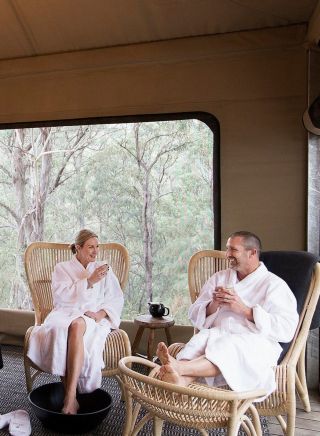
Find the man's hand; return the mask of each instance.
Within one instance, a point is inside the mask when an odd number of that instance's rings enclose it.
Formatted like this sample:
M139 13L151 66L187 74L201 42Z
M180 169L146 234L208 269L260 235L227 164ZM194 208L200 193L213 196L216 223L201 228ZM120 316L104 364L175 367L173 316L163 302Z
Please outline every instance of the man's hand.
M216 291L213 294L212 301L207 305L206 312L206 316L208 316L216 312L219 307L221 306L221 302L217 299L217 291L222 288L218 287L214 290Z
M235 313L241 314L250 321L254 321L253 316L253 311L251 307L246 306L238 295L232 289L228 289L223 287L217 287L214 297L217 302L219 306L224 306L228 308Z

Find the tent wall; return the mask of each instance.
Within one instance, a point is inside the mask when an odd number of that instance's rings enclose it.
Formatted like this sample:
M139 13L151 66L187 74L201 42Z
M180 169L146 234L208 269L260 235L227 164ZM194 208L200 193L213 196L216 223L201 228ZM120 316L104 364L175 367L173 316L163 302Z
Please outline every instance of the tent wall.
M213 114L220 122L221 188L221 237L223 247L228 233L238 229L250 229L260 235L265 249L290 249L297 250L306 248L307 161L307 136L302 125L301 118L307 102L307 58L304 43L306 31L305 26L291 26L282 28L229 34L217 36L189 38L162 42L6 61L0 62L0 123L57 120L91 117L203 111ZM0 340L21 343L25 330L34 321L31 313L15 313L14 321L8 331L7 318L13 319L11 311L3 311L0 320ZM192 334L191 327L174 326L173 335L174 341L184 341ZM122 325L133 336L135 331L132 323L126 322Z
M216 116L220 123L221 135L221 202L222 244L224 245L228 233L236 229L251 229L261 236L265 249L306 249L306 189L307 139L300 119L306 105L306 51L303 44L306 32L304 25L279 28L206 37L199 37L120 47L4 61L0 62L0 123L68 119L88 117L196 111L206 111Z

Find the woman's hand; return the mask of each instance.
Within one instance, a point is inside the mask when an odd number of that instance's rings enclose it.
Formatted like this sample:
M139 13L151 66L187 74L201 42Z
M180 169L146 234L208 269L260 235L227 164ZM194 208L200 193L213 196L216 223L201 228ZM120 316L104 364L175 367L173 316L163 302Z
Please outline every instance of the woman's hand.
M97 323L101 321L102 319L107 317L107 316L106 312L102 309L98 312L88 311L83 314L85 315L90 318L91 318L97 322Z
M102 280L106 275L109 269L109 265L108 267L107 263L96 268L89 278L87 279L88 283L88 287L91 287L96 283Z

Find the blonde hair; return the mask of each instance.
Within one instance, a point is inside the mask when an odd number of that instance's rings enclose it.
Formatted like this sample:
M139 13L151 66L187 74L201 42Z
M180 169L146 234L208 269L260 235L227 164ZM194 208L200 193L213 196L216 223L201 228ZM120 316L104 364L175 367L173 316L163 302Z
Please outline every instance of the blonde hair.
M92 231L88 229L81 229L77 234L75 238L75 242L70 245L70 247L73 253L76 254L77 250L76 249L76 245L79 245L81 248L87 240L91 238L98 238L98 236Z

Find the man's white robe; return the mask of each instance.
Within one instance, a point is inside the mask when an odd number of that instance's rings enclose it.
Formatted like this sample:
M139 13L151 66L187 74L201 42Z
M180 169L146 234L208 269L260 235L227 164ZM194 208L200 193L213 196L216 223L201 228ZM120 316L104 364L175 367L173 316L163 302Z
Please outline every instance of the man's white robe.
M290 342L294 335L298 320L297 306L295 297L285 281L267 270L264 264L260 261L260 266L253 272L242 280L238 280L236 271L229 269L214 274L203 287L200 295L193 305L189 308L189 317L195 327L200 330L186 345L184 349L178 354L177 358L190 360L203 355L220 369L222 375L206 379L208 384L218 386L227 383L233 391L244 391L256 389L265 389L269 395L275 388L275 376L272 367L276 365L282 350L279 342ZM212 301L213 295L217 286L233 286L235 292L247 306L253 308L254 322L250 322L241 315L234 313L226 306L221 307L213 314L206 316L207 305Z
M57 264L52 275L52 286L54 309L50 312L41 326L34 327L30 338L28 356L32 361L44 371L61 376L65 376L66 364L68 329L74 319L81 317L85 320L86 330L83 338L84 342L84 362L78 384L78 391L83 392L91 392L101 386L101 370L104 366L103 357L103 351L106 338L112 328L119 328L124 299L118 280L110 267L105 277L89 289L87 279L102 262L91 262L85 269L75 256L69 261ZM83 314L88 311L96 312L102 309L107 313L108 317L103 319L98 323Z

